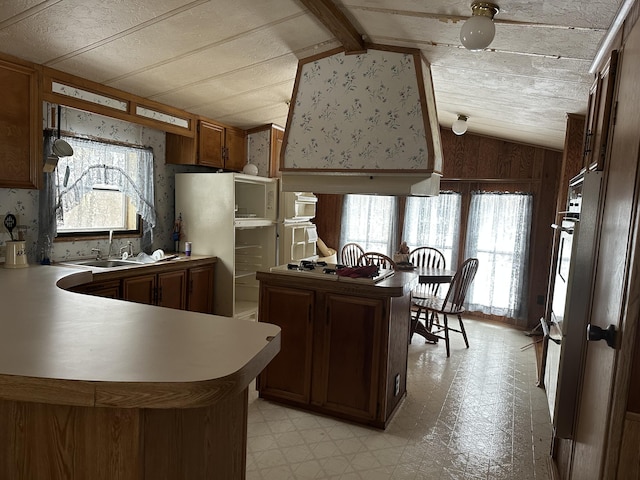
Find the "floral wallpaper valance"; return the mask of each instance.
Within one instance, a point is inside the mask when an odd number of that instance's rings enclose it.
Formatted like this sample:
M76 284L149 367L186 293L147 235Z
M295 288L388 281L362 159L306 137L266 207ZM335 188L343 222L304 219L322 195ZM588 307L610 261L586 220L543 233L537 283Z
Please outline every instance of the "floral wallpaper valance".
M306 63L301 62L298 73L296 95L289 114L285 150L285 169L338 171L343 170L411 170L434 171L441 163L439 128L433 133L427 118L423 118L423 113L430 110L429 116L435 116L435 104L427 106L427 100L434 102L429 67L422 64L419 71L415 64L416 54L369 49L365 54L347 55L342 52ZM432 135L438 135L434 148ZM419 82L427 89L426 95Z

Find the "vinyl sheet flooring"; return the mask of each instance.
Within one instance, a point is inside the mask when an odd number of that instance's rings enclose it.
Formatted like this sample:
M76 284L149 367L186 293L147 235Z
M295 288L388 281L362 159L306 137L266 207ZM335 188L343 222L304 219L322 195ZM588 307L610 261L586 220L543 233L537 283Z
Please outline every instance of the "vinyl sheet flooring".
M446 357L444 344L425 344L423 338L415 335L409 347L407 395L385 432L282 406L258 398L255 390L250 386L247 459L247 480L319 479L361 480L477 479L540 480L549 479L547 459L551 442L551 425L544 391L536 386L537 374L535 348L526 348L533 340L522 331L499 323L482 320L464 319L471 347L467 350L460 334L452 333L450 358Z

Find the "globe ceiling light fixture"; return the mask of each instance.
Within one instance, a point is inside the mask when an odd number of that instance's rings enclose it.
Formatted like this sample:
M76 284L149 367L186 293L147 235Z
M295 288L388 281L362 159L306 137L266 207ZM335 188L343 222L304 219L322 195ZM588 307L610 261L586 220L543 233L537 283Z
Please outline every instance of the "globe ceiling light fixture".
M493 3L481 2L473 2L471 5L472 11L472 15L463 25L460 32L460 39L463 46L469 50L474 51L482 50L490 45L494 38L495 34L495 26L493 20L494 16L499 12L499 7Z
M452 128L453 133L457 135L463 135L467 130L467 121L468 117L464 115L459 114L457 120L454 121L451 128Z

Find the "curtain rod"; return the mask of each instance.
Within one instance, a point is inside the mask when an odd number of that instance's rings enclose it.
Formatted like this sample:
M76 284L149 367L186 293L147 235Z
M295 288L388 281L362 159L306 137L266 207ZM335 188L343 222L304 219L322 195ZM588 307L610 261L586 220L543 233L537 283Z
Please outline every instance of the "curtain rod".
M74 132L65 131L61 131L60 134L67 137L76 139L81 140L89 140L112 145L134 148L145 150L153 151L153 148L149 146L141 145L109 139L88 135L78 134ZM55 133L56 129L48 128L45 130Z

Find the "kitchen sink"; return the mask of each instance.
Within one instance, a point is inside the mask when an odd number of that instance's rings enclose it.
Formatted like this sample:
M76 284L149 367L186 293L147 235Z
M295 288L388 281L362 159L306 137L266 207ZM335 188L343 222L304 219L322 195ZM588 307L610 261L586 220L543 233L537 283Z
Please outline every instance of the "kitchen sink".
M61 262L71 265L85 266L89 267L102 268L111 268L128 266L129 267L142 265L142 263L134 261L129 261L116 259L94 260L85 260L79 261Z

